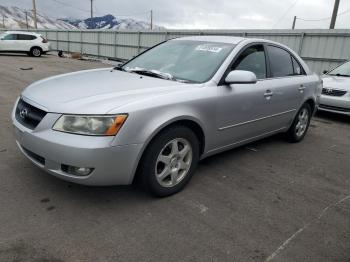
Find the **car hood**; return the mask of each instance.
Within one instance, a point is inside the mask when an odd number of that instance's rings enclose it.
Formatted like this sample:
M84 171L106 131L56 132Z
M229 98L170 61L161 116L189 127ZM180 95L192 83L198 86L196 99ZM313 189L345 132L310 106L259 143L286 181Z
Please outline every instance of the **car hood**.
M105 114L129 103L142 99L152 98L162 95L182 91L190 85L173 81L167 80L114 70L110 68L104 69L97 69L81 71L52 77L36 82L26 88L22 93L22 97L26 100L48 112L79 114Z
M350 91L350 77L332 76L326 75L322 77L323 81L323 84L324 88L329 88L345 90Z

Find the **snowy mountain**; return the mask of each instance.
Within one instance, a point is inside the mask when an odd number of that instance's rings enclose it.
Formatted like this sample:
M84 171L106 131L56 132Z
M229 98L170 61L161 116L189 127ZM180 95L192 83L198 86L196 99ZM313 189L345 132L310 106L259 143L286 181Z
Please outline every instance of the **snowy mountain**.
M146 22L133 19L129 18L122 19L118 19L114 16L110 14L103 16L99 17L95 17L82 20L76 19L61 19L61 21L68 23L80 29L113 29L118 30L122 29L133 30L143 30L150 29L150 24ZM154 26L153 29L164 29L158 26Z
M7 7L0 5L0 17L4 17L5 28L12 29L22 29L27 27L26 18L26 14L27 12L28 28L34 28L34 24L33 13L17 7ZM44 15L37 14L37 25L39 29L76 29L76 27L72 25L61 20L52 19ZM0 28L4 27L3 26L2 19L0 22Z
M37 24L39 29L111 29L117 30L121 29L130 30L145 30L150 29L150 24L146 22L133 19L129 18L122 19L118 19L112 15L109 14L104 16L85 19L66 18L64 19L53 19L43 14L39 13L37 16ZM10 29L25 29L27 26L27 21L28 19L28 28L34 28L34 24L33 13L17 7L7 7L0 5L0 18L4 17L5 28ZM155 25L153 29L162 29L164 28ZM4 27L3 26L2 19L0 19L0 28ZM27 15L27 20L26 20L26 13Z

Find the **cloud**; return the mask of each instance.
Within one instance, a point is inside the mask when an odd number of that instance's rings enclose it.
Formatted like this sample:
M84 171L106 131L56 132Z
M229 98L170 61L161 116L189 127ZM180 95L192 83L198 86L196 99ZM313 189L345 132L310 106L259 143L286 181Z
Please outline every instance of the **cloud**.
M152 8L154 15L154 23L163 26L170 28L189 29L233 29L237 28L242 29L271 29L274 25L274 28L291 28L292 22L294 15L301 18L308 19L313 19L326 18L331 16L334 1L326 0L300 0L296 2L295 0L246 0L242 1L218 0L179 0L175 1L165 0L130 0L126 1L116 0L94 0L94 12L96 15L111 14L121 17L129 16L138 19L146 21L150 20L150 11ZM47 14L53 17L71 17L84 18L89 17L90 0L46 0L44 1L37 1L37 7L39 12ZM328 28L330 20L315 22L309 22L297 20L296 28ZM15 0L1 0L1 4L18 6L27 9L31 9L31 1ZM350 23L350 12L340 16L339 15L336 26L338 28L348 28ZM341 1L339 11L340 12L350 9L350 1Z

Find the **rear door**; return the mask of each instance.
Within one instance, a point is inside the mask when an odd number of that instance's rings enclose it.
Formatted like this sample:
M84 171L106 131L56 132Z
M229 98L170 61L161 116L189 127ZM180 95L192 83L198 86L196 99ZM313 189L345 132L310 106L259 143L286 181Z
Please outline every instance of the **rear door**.
M20 34L17 36L18 44L17 42L18 50L21 51L30 51L30 49L33 45L33 42L37 37L33 35L25 34Z
M266 79L267 85L271 94L270 101L271 99L271 107L273 115L270 119L269 125L273 128L276 129L289 126L296 112L299 108L303 100L305 86L304 86L306 75L303 69L292 54L287 50L277 45L267 44L266 47L269 63L270 73L269 79Z

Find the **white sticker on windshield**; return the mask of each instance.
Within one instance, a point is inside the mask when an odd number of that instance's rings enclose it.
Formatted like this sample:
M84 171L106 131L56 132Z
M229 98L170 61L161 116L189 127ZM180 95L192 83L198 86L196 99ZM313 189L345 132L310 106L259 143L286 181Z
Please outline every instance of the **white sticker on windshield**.
M200 51L211 52L218 53L224 48L218 47L207 45L200 45L198 46L197 46L195 50Z

